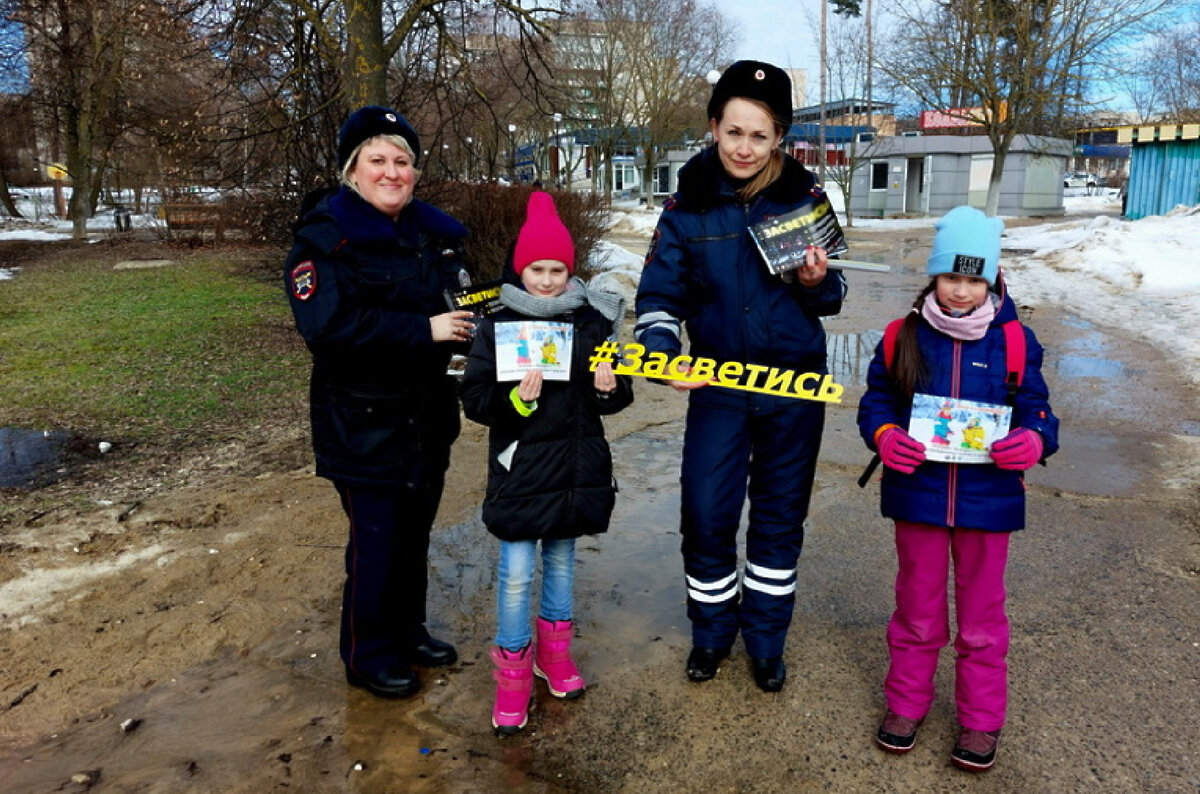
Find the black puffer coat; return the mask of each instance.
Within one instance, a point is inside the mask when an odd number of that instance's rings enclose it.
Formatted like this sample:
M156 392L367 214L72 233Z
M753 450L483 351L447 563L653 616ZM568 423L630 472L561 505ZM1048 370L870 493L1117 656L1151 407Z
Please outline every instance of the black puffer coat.
M461 429L455 384L446 369L455 345L433 342L429 317L448 311L443 291L460 285L463 272L462 243L467 231L458 221L420 200L409 203L395 223L346 187L321 198L303 213L295 228L295 243L285 265L284 279L297 327L313 356L310 396L312 430L317 475L359 485L420 487L443 474L449 464L449 448Z
M571 381L544 381L536 410L526 418L518 413L510 396L518 381L496 382L495 323L533 319L507 308L480 324L460 390L466 417L490 427L487 491L482 516L490 532L503 540L558 539L606 532L616 498L610 451L600 416L620 411L634 401L630 376L617 376L617 390L606 396L594 389L594 373L588 369L591 352L611 334L612 323L592 306L584 305L567 314L547 320L570 321L574 326ZM509 469L500 462L501 454L516 443Z

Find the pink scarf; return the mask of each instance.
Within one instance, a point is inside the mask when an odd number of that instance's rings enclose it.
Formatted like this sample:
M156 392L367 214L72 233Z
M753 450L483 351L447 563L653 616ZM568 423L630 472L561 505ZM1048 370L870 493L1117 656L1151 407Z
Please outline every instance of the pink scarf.
M995 316L996 309L990 292L984 302L966 315L958 317L950 316L937 302L933 291L926 296L921 313L933 328L953 338L965 341L977 340L983 338Z

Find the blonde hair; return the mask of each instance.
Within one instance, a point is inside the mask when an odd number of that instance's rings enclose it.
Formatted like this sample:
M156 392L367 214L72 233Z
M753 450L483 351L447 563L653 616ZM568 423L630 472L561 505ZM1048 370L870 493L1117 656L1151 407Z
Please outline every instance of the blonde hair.
M382 134L366 139L355 148L347 159L341 171L341 183L358 193L358 187L350 178L350 174L357 162L358 157L363 148L374 141L382 139L398 147L408 153L416 163L416 155L408 141L402 136L395 134ZM420 177L422 171L414 168L416 178Z

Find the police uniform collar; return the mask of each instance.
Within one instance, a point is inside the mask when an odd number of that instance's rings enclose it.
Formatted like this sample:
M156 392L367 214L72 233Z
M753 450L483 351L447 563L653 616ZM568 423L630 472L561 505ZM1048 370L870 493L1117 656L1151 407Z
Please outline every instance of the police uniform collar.
M696 154L680 169L677 202L684 208L701 210L738 199L726 177L715 144ZM784 156L782 174L759 195L779 203L797 203L808 197L816 184L815 176L791 156Z
M397 233L397 222L378 210L349 187L343 186L327 201L329 209L347 240L358 243L368 243L394 240ZM435 207L414 198L401 214L401 222L412 223L439 238L463 238L467 236L467 230L459 221Z

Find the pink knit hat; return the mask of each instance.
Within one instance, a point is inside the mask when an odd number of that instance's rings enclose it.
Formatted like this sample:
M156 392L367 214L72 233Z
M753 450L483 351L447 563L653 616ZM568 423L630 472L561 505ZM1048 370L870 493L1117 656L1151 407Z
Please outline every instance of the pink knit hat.
M536 191L530 195L527 206L526 219L518 234L513 256L513 267L518 276L529 263L539 260L556 260L564 263L569 273L573 274L575 269L575 250L571 235L558 216L554 202L549 193Z

